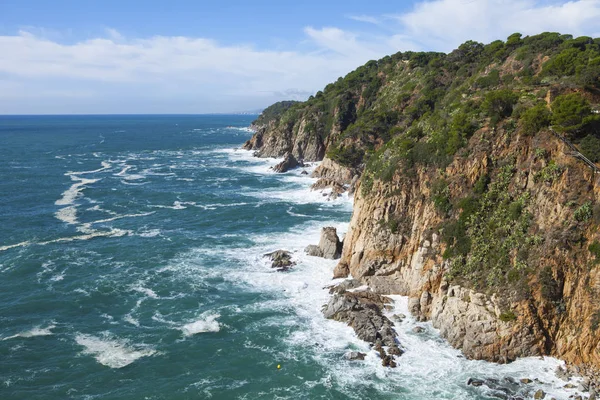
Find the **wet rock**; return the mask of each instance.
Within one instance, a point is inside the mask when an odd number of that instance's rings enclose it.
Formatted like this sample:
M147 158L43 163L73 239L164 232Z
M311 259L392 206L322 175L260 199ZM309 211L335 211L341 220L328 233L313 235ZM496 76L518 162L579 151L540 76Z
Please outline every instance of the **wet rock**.
M485 382L482 380L473 378L469 378L468 382L467 380L467 385L474 386L474 387L478 387L482 386Z
M298 160L289 152L285 154L284 159L283 161L273 167L273 170L278 173L283 173L295 168L304 166L303 162Z
M360 360L364 360L366 355L365 353L357 352L353 351L345 354L344 357L347 360L353 361Z
M528 384L532 383L532 380L528 378L524 378L520 379L520 381L522 384Z
M585 392L587 392L589 389L589 380L584 379L578 386L578 390Z
M391 348L398 348L396 332L392 328L393 324L382 312L384 305L389 302L389 299L370 291L348 292L338 288L339 292L334 293L329 302L323 308L323 314L327 318L342 322L352 327L359 338L373 345L373 349L379 353L385 366L394 367L393 355L386 353L384 346Z
M412 329L412 332L419 334L425 332L425 329L423 327L417 326Z
M543 399L546 397L546 393L542 390L540 389L536 391L534 395L534 399L538 400Z
M399 356L403 354L403 352L399 347L395 346L390 346L387 352L388 352L388 354L395 356Z
M568 381L570 377L570 375L568 371L560 366L558 366L555 371L556 376L560 379L566 381Z
M305 251L308 255L318 257L323 257L323 252L318 245L310 245L306 247Z
M355 289L363 285L362 284L361 282L355 279L347 279L336 285L334 285L327 288L329 288L329 292L330 294L339 293L337 294L343 293L349 290Z
M395 321L399 322L403 322L406 317L406 315L401 313L400 314L396 314L392 316L392 319Z
M307 171L305 170L304 169L301 173L301 175L309 175Z
M296 263L292 261L290 252L283 250L278 250L270 253L264 254L264 258L265 257L269 258L272 262L271 267L277 269L277 271L282 272L288 271L291 267L295 265Z
M397 365L393 359L393 357L389 355L385 355L387 356L382 357L382 365L385 367L395 368Z

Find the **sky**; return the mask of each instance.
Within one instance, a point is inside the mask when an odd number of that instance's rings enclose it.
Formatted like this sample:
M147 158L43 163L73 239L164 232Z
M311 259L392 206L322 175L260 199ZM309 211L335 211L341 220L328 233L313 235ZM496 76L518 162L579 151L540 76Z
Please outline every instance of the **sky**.
M514 32L530 35L548 31L600 37L600 0L426 0L395 1L369 0L240 1L168 0L0 0L0 114L190 114L240 112L261 109L279 100L302 100L366 62L400 51L451 51L468 39L486 43L507 37Z

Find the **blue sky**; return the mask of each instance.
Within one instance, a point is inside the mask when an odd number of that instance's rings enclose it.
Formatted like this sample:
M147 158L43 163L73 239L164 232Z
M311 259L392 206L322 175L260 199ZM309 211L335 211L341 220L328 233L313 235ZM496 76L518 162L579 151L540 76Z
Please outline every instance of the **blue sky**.
M333 1L210 1L172 0L168 1L92 0L66 1L0 0L0 114L143 113L196 113L242 111L260 108L282 99L302 99L365 62L397 51L416 50L450 51L469 38L484 42L506 37L516 31L526 34L554 31L600 37L600 0L546 1L523 0Z

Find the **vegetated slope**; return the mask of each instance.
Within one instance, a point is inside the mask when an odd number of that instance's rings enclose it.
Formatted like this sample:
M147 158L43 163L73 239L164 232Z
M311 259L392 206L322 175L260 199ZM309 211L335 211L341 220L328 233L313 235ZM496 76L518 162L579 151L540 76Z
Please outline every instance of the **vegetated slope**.
M327 164L361 171L352 220L336 275L352 274L380 292L410 295L412 312L423 319L431 319L449 341L471 357L505 362L524 355L553 354L572 362L600 366L600 211L598 175L592 167L600 158L600 39L545 33L523 38L518 34L486 45L469 41L450 54L402 52L362 66L302 103L286 104L256 123L257 133L245 146L263 156L280 156L289 151L306 160L330 159ZM591 163L586 164L575 150L579 150Z

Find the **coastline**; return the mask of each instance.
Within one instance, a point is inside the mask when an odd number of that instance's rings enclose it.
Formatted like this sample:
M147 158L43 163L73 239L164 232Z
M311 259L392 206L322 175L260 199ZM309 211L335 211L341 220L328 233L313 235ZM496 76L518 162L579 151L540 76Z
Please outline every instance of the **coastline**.
M348 323L325 319L320 322L327 325L338 324L345 336L342 341L351 341L354 345L344 346L338 367L341 374L344 369L360 369L351 365L362 365L375 370L387 379L394 376L405 376L408 368L413 374L417 375L437 364L441 369L454 367L457 361L472 366L461 368L465 374L461 382L467 389L472 388L482 394L490 395L508 393L514 396L532 396L540 390L549 398L565 399L571 396L583 396L584 377L577 374L558 376L556 372L568 368L565 362L552 357L530 357L520 358L509 364L498 364L485 361L467 360L461 350L454 349L435 327L431 321L420 321L411 313L409 296L382 295L392 301L389 307L382 307L379 311L393 323L393 329L397 333L398 345L404 354L393 357L399 368L391 368L382 365L382 359L376 345L360 339L354 329L348 330ZM333 278L339 259L335 261L304 255L304 244L318 244L317 236L323 225L312 233L312 241L289 248L271 247L270 251L287 250L292 252L294 261L302 268L304 258L317 263L322 267L326 265L330 275L322 284L322 290L326 296L319 296L322 302L321 307L325 308L333 296L331 289L351 281L353 277L343 278ZM319 197L328 202L330 188L312 190L307 182L305 189L307 197L315 198L314 193L324 193ZM376 293L368 284L349 289L350 293L355 292ZM365 353L365 360L346 360L351 352ZM274 165L282 159L262 158L269 165ZM313 170L324 164L312 163ZM423 349L429 346L431 342L435 343L434 348ZM285 174L295 175L299 170L293 171ZM268 261L263 260L267 268L271 268ZM338 232L348 233L338 227ZM250 150L240 150L250 152L254 157L254 152ZM320 178L313 177L312 183ZM354 200L347 200L353 205ZM286 275L285 271L278 274ZM400 321L398 315L403 315Z

